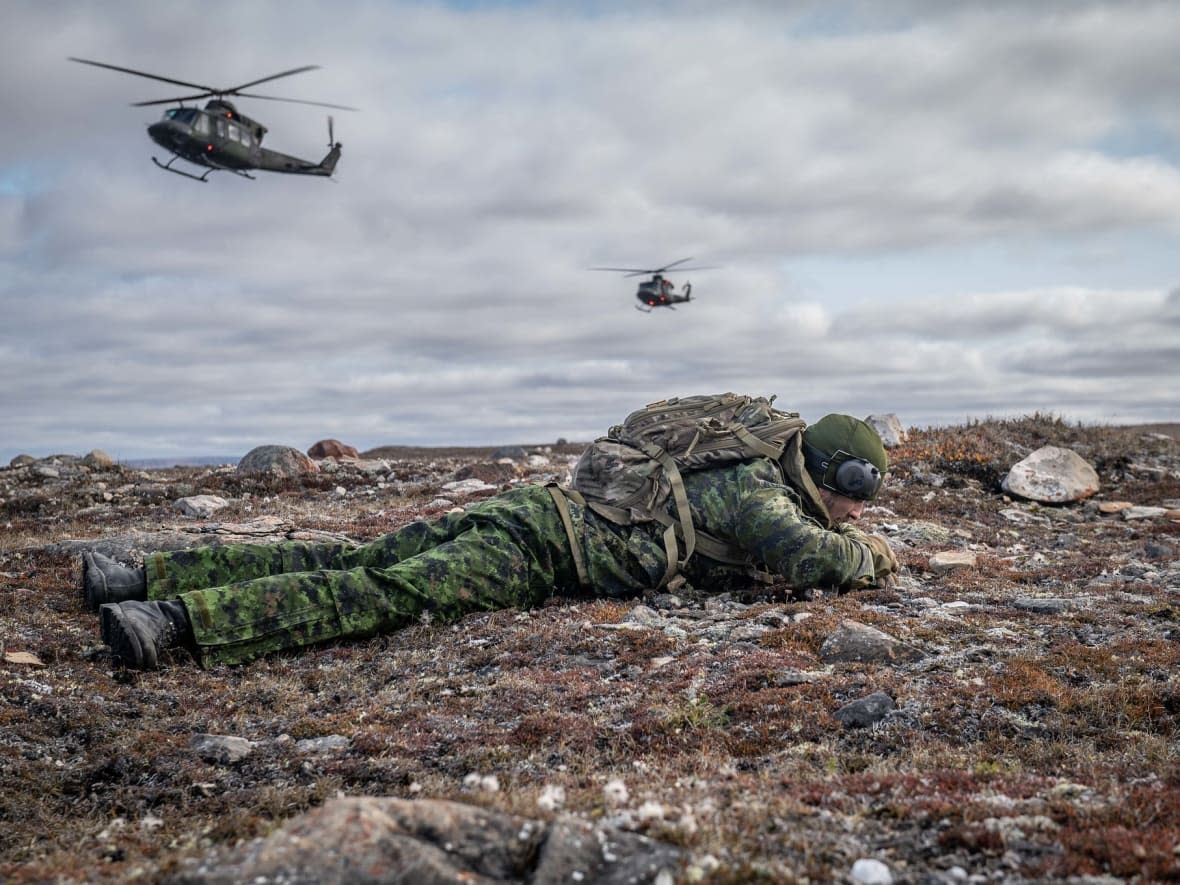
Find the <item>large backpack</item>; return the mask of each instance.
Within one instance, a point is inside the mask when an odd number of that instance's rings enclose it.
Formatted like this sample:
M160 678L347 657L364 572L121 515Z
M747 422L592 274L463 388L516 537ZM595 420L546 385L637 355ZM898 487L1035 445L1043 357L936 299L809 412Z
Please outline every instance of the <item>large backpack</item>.
M659 586L666 586L698 550L712 559L756 570L746 554L728 544L694 528L683 479L686 472L763 457L773 460L796 485L811 486L803 476L801 447L804 422L797 413L777 410L772 405L774 399L726 393L663 400L631 413L622 424L613 426L583 452L572 473L572 489L584 499L586 507L621 525L652 521L665 525L664 540L669 565ZM667 503L670 496L675 501L675 518L669 514Z

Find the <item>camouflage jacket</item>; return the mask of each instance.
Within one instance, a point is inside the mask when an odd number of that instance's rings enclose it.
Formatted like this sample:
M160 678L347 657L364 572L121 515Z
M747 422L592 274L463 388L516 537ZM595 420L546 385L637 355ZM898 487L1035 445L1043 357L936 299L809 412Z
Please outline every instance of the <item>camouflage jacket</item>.
M828 516L806 505L804 497L785 481L777 465L766 458L685 474L685 484L695 527L747 554L751 565L789 583L794 588L831 587L845 589L868 586L875 582L871 551L862 532L850 526L828 527ZM656 586L663 574L666 560L661 536L663 528L654 522L622 527L590 511L584 512L584 552L592 585L602 594L624 596ZM683 570L687 581L699 591L717 592L747 588L752 584L748 569L721 563L697 552Z

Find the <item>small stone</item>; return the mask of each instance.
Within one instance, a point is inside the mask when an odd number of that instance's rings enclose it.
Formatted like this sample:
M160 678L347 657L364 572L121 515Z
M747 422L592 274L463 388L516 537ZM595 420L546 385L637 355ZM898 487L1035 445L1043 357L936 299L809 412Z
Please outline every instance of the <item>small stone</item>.
M1098 503L1098 511L1104 514L1113 514L1121 512L1134 506L1132 502L1126 501L1103 501Z
M177 499L173 504L174 508L185 515L203 518L207 518L218 510L227 506L228 502L223 498L211 495L196 495Z
M304 739L295 742L295 752L302 755L323 754L345 749L351 745L351 741L348 737L336 734L314 738Z
M1040 614L1058 614L1071 608L1073 604L1070 599L1050 597L1024 597L1013 600L1013 606L1019 609Z
M851 868L850 875L851 880L859 885L892 885L893 880L892 875L887 865L875 859L862 858L856 861Z
M867 696L849 703L835 711L833 716L847 728L859 728L868 727L884 719L895 707L895 703L889 695L883 692L875 692Z
M1149 519L1162 517L1169 512L1166 508L1150 506L1133 506L1122 510L1121 515L1125 520L1142 519Z
M207 761L220 764L231 764L239 761L250 755L256 746L254 742L242 737L196 733L190 739L190 749L201 758Z
M945 574L963 568L975 568L977 561L977 554L969 551L942 551L931 556L929 560L930 570L937 574Z
M883 662L900 663L918 661L925 656L920 650L907 645L880 630L846 619L824 642L820 650L820 657L825 663L858 662L879 663Z

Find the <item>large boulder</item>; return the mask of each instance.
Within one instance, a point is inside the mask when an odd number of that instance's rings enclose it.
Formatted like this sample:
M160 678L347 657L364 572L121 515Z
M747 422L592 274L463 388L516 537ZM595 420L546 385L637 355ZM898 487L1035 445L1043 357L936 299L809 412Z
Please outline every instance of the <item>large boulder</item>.
M339 796L292 820L269 835L210 858L173 880L191 885L217 885L244 882L347 883L410 882L426 885L462 882L552 884L572 882L635 883L670 881L680 862L680 849L642 836L562 816L551 824L451 801Z
M244 474L268 474L281 477L291 477L318 472L318 467L313 460L299 450L289 446L275 445L263 445L253 449L244 456L237 466L237 472Z
M98 449L93 449L82 458L82 463L89 468L103 469L113 467L115 463L114 459L107 453Z
M895 413L869 415L864 421L880 436L883 445L887 448L897 447L907 440L908 434Z
M359 459L360 455L356 448L345 444L335 439L326 439L316 442L307 452L308 456L315 459L333 458L338 459L344 458Z
M1003 491L1017 496L1042 503L1064 503L1080 500L1094 494L1099 488L1099 479L1095 470L1080 456L1071 450L1052 446L1045 446L1036 450L1013 466L1001 484Z

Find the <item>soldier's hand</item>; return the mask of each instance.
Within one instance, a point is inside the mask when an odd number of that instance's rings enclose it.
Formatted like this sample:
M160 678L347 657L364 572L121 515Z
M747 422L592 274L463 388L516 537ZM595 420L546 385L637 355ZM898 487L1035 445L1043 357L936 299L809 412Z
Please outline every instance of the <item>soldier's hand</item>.
M887 541L883 537L876 535L868 535L865 540L872 552L873 567L875 576L879 582L898 571L899 567L898 561Z

